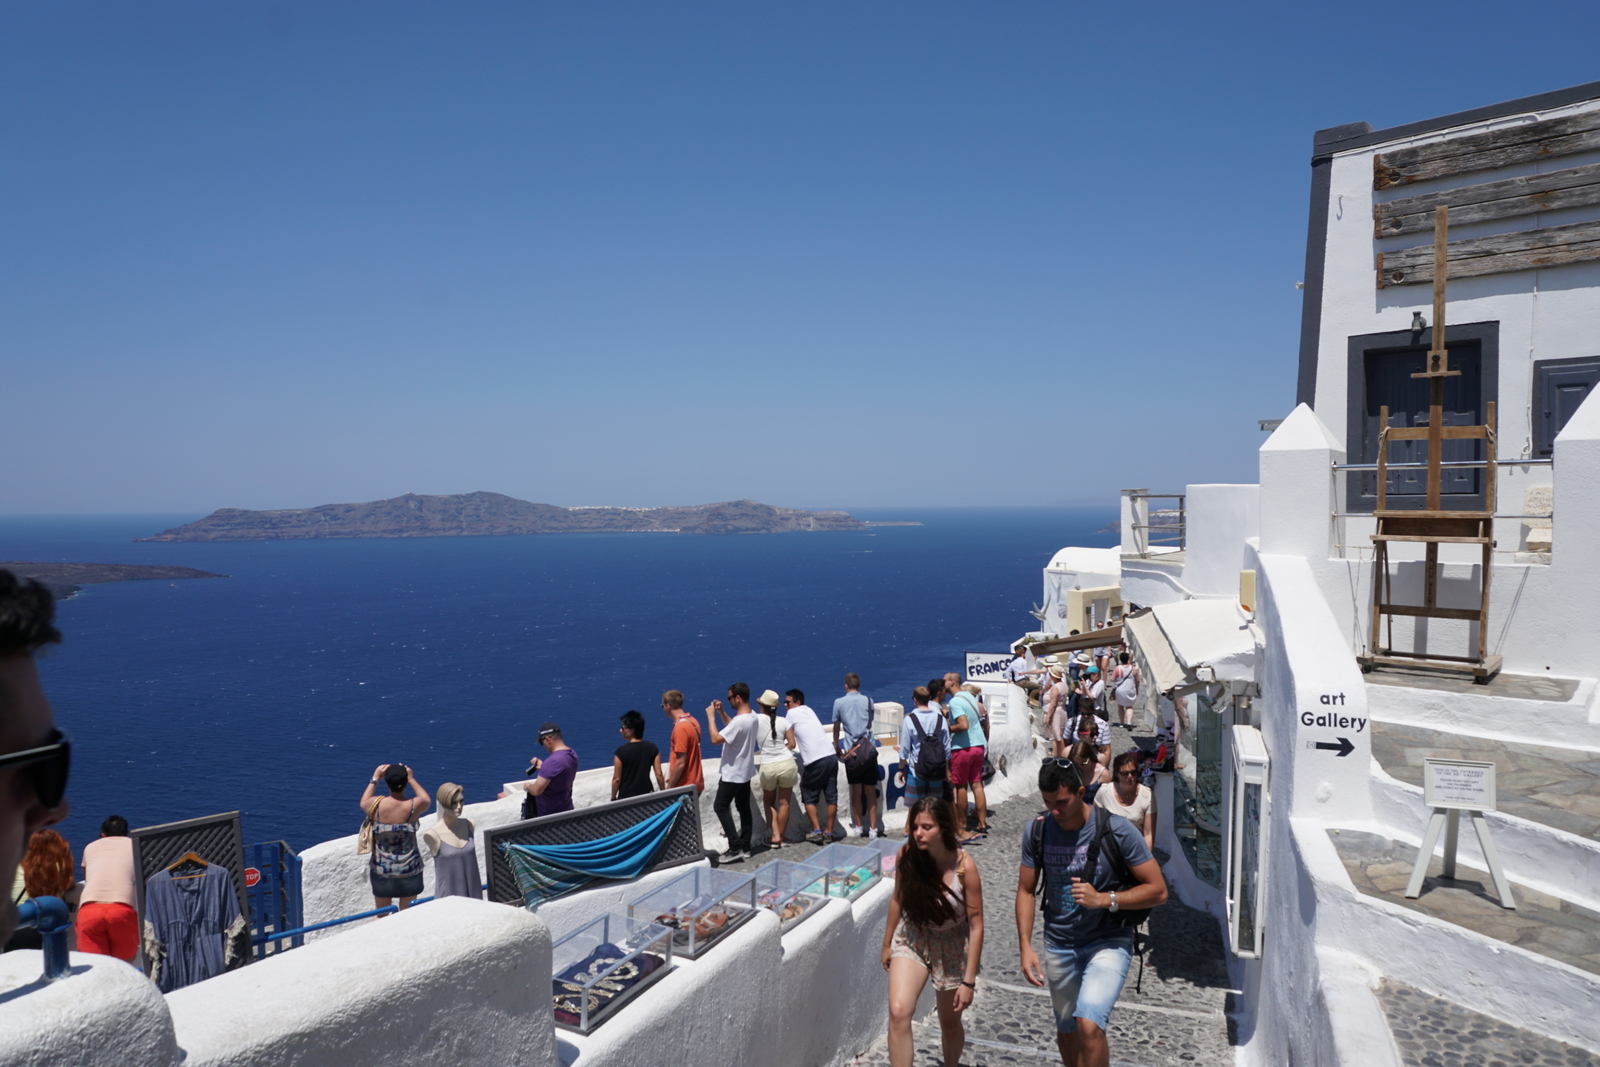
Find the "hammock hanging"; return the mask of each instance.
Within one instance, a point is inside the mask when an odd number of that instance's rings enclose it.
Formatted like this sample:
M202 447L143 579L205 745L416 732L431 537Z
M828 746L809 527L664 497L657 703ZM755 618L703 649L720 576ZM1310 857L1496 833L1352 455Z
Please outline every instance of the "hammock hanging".
M664 810L618 833L586 842L548 845L502 844L497 847L513 871L528 910L535 910L544 902L577 890L597 879L628 880L635 878L649 866L669 838L687 800L681 799Z

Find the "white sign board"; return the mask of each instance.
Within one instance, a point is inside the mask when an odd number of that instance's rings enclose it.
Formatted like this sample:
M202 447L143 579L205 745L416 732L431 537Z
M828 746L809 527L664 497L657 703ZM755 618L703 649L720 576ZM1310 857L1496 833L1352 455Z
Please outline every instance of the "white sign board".
M1426 806L1436 809L1453 809L1475 811L1496 811L1495 763L1471 761L1436 759L1425 759L1423 781Z
M977 682L1001 681L1005 670L1014 658L1013 653L984 653L967 651L965 655L965 680Z

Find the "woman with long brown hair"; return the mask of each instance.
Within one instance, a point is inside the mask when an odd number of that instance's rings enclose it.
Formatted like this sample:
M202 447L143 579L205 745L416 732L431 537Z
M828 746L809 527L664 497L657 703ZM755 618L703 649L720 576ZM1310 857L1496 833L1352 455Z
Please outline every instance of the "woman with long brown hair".
M926 796L914 801L909 814L910 840L901 848L895 871L895 887L888 911L881 958L889 977L888 1051L891 1067L911 1067L914 1054L911 1020L919 998L930 978L934 984L945 1067L956 1067L966 1039L960 1014L972 1003L983 942L982 890L977 866L957 844L955 812L951 804L939 797Z

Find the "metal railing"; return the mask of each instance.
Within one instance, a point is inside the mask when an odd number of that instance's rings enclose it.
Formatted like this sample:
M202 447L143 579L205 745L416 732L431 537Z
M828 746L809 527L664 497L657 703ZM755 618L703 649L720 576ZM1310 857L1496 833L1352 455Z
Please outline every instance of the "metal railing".
M1149 559L1151 547L1164 546L1182 550L1186 548L1186 494L1160 494L1137 490L1123 490L1122 495L1132 506L1133 521L1128 524L1134 535L1134 555ZM1149 510L1149 500L1178 500L1177 509L1164 509L1153 514ZM1160 522L1151 521L1155 517L1176 520Z
M284 940L292 940L292 947L297 947L303 943L303 935L308 933L365 919L397 913L400 909L394 903L380 908L376 908L288 930L259 934L252 937L252 945L259 946L273 941ZM414 907L436 900L434 896L414 898L410 906ZM483 892L487 893L489 886L485 884L480 887ZM280 948L276 951L285 951Z

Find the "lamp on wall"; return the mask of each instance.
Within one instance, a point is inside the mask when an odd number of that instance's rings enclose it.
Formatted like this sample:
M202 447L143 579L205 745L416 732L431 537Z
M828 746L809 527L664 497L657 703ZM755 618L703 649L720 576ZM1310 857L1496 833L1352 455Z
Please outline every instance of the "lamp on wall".
M1419 333L1427 328L1427 323L1420 311L1414 311L1410 328L1413 333Z

